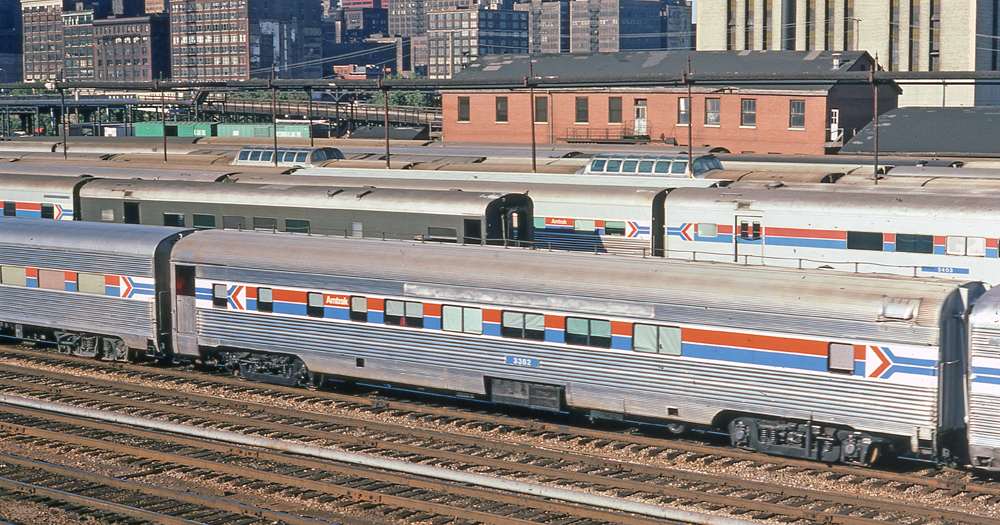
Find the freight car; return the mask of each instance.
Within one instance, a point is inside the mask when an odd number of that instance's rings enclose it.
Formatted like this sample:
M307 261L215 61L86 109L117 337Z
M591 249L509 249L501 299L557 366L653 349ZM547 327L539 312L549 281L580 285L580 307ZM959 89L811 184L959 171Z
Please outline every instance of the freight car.
M27 219L0 219L0 321L4 336L22 339L57 337L65 351L90 354L94 338L144 345L165 358L198 360L226 368L249 379L311 386L333 377L426 388L542 410L574 410L599 418L639 418L728 432L733 444L769 453L866 465L880 453L904 453L938 461L959 461L989 470L998 468L996 355L1000 330L1000 290L987 292L981 283L674 261L598 258L579 254L430 246L424 244L224 230L186 232L176 229L109 224L64 223ZM95 312L129 300L155 315L156 333L173 332L171 343L121 337L106 313L83 324L78 312Z
M351 187L336 185L327 187L309 186L234 184L157 180L88 179L26 175L0 175L0 199L4 204L4 216L73 219L89 222L109 222L205 228L262 229L305 234L390 238L417 238L428 241L514 245L530 242L532 238L532 206L529 196L513 193L403 190Z

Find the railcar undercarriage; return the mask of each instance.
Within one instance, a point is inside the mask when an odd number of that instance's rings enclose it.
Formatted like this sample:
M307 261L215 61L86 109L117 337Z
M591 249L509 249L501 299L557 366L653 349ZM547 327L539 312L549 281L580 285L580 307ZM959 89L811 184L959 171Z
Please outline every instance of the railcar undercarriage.
M205 360L206 364L214 364L244 379L288 386L297 386L309 388L319 387L324 381L322 374L313 374L298 357L291 355L261 352L235 351L217 351L207 355Z
M837 462L867 466L875 462L888 442L880 438L847 428L841 428L817 423L762 419L750 417L741 417L731 420L728 426L732 446L751 449L768 454L802 458L832 463Z
M89 333L72 332L15 323L1 322L0 327L0 336L26 341L56 344L58 351L63 354L87 358L93 358L106 361L130 362L131 353L127 344L120 338L112 336Z

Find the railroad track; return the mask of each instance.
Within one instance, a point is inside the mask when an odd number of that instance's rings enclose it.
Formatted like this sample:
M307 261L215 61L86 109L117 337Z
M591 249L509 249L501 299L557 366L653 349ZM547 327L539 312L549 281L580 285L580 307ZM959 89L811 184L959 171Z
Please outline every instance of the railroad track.
M106 412L137 415L149 421L181 421L191 428L208 428L246 436L277 436L283 441L395 461L573 490L581 493L745 520L808 523L997 523L993 504L1000 500L1000 486L976 482L967 473L947 472L896 473L784 460L724 448L585 429L439 407L250 384L225 377L204 376L180 370L103 364L17 351L0 353L0 393L79 407L97 407ZM578 519L628 523L622 516L601 518L565 508L547 508L534 501L541 523ZM359 474L332 473L317 486L292 488L288 490L322 493L331 498L342 477ZM15 418L30 416L7 407L0 414L0 428L18 424L16 435L37 434ZM450 516L458 520L457 511L432 510L414 503L413 516ZM390 492L407 492L395 481L378 479ZM373 501L362 494L336 494L351 501ZM235 493L246 482L229 480L226 491ZM236 480L255 479L249 472L230 473ZM182 465L193 460L173 458L162 463ZM477 503L486 495L464 495ZM446 494L457 494L453 488L439 488ZM233 450L231 444L220 444L221 450ZM395 502L391 506L405 509L407 504ZM102 441L86 434L80 438Z

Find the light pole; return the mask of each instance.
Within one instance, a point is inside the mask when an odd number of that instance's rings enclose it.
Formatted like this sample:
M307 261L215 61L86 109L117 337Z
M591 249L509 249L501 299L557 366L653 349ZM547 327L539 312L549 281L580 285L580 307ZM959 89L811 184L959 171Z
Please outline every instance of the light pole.
M531 147L532 169L532 173L536 173L536 130L535 132L536 110L534 96L533 62L529 53L528 60L528 75L525 79L525 83L529 89L529 106L530 120L529 124L531 128Z

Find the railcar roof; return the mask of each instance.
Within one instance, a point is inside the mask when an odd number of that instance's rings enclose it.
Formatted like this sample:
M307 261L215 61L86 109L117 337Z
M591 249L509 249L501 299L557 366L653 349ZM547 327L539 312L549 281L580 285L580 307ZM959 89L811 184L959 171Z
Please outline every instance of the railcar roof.
M438 300L468 296L501 305L523 306L527 296L558 311L559 306L591 304L595 313L606 312L613 316L617 308L636 304L695 323L762 329L775 327L840 338L852 333L919 344L936 344L936 329L944 300L962 283L954 281L905 278L815 270L811 271L614 256L540 252L523 249L418 244L402 241L376 241L228 231L205 231L178 241L172 258L176 262L295 273L333 279L342 277L404 282L407 295ZM920 302L915 318L909 321L886 321L881 318L888 298Z
M707 207L713 209L720 209L720 203L732 202L732 210L751 212L755 210L788 213L822 213L837 209L838 214L864 216L873 215L930 219L936 217L953 217L957 214L981 216L985 219L995 216L1000 204L1000 193L986 190L976 193L922 188L880 187L823 184L811 185L784 185L768 188L759 183L738 183L725 188L680 188L671 193L667 205L681 205L687 208Z
M54 192L72 192L76 186L85 182L88 178L75 177L23 174L6 174L0 173L0 189L9 190L32 190Z
M612 186L567 185L536 183L526 183L474 180L459 181L416 178L389 178L373 179L358 177L340 177L277 175L260 175L246 174L232 177L236 182L254 184L271 182L298 185L336 186L338 183L346 186L430 190L440 191L458 189L471 192L495 191L509 193L526 193L535 201L542 198L549 202L561 202L598 203L602 205L650 205L651 200L664 190L655 188Z
M507 196L499 192L479 192L411 190L362 187L349 187L342 185L316 186L300 186L285 184L236 184L189 182L184 181L95 180L81 190L81 198L107 198L120 199L124 197L137 200L218 204L263 204L276 206L385 211L417 211L425 213L478 213L494 201Z
M129 255L152 256L159 244L168 238L191 231L190 229L166 227L100 223L91 223L42 219L3 217L0 221L0 261L5 247L22 246L33 248L49 248L72 252L104 253L114 255Z
M615 186L652 188L705 187L717 185L719 180L698 179L682 177L620 176L599 175L471 171L423 170L393 170L362 168L317 167L294 170L293 175L389 179L397 178L460 181L486 181L508 183Z

